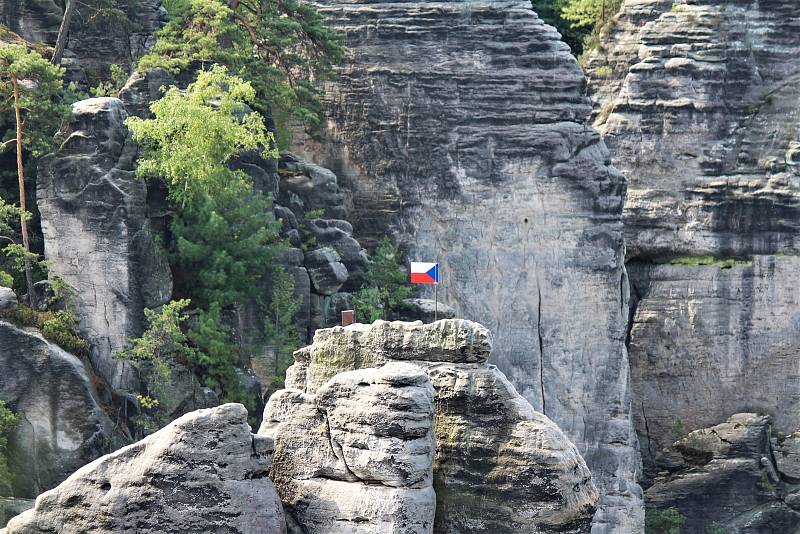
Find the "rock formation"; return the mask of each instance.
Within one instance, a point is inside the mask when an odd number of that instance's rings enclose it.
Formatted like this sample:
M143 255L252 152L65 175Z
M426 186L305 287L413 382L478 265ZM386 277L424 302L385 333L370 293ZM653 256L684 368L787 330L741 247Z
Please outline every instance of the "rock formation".
M691 432L664 451L663 470L646 493L649 514L672 507L685 517L683 534L706 534L710 532L734 532L743 534L771 532L795 532L800 520L800 480L796 476L799 465L796 453L796 437L790 437L781 444L773 443L771 436L771 421L769 417L750 413L740 413L732 416L724 423Z
M276 439L276 454L272 472L279 492L293 519L308 532L340 532L343 525L360 517L364 527L348 526L346 532L413 532L458 533L589 532L598 497L589 472L577 449L549 419L533 409L495 367L486 363L492 347L487 329L465 320L445 320L431 324L378 321L372 325L359 324L317 331L314 344L295 353L295 363L287 373L287 389L274 394L267 406L260 432ZM390 505L405 511L407 498L418 503L412 526L406 513L397 513L397 521L380 530L375 520ZM381 493L396 495L387 502L364 497L372 490L375 483ZM338 524L331 525L331 510L339 509ZM431 459L431 435L435 435L435 448ZM426 521L435 510L434 523ZM322 490L322 501L313 495Z
M432 482L432 465L434 453L433 415L433 389L425 372L413 365L395 363L376 369L364 369L338 374L312 394L290 389L277 392L269 401L259 433L274 438L276 446L272 475L280 495L292 518L306 534L345 532L385 534L423 534L432 532L435 509L435 498Z
M795 286L800 230L800 157L800 40L800 14L795 1L693 1L625 0L611 30L603 36L603 45L587 60L596 121L613 155L612 161L629 179L624 214L633 306L629 347L636 422L648 477L653 475L654 456L672 440L670 428L679 422L688 431L713 425L736 412L756 410L771 414L777 431L790 432L800 425L796 404L800 396L794 360L800 343L800 295Z
M64 140L57 151L41 159L38 173L37 198L50 273L61 277L76 290L75 306L81 332L93 343L91 358L95 369L115 387L130 385L131 378L124 365L113 358L113 354L124 348L126 336L135 337L141 333L144 307L155 307L169 300L171 293L171 276L165 255L153 242L147 216L145 183L134 175L135 161L138 149L124 124L127 114L121 102L112 98L95 98L74 104L72 120L63 132Z
M121 9L128 17L127 23L114 16L109 16L108 11L95 11L90 4L79 4L74 13L69 35L69 39L63 62L69 79L85 86L96 85L98 80L110 78L110 65L117 64L127 72L152 43L153 33L166 23L166 13L160 0L115 1L115 6ZM56 0L0 0L0 23L29 41L54 45L57 37L64 10L62 3Z
M591 111L582 70L554 29L541 23L526 2L501 1L396 3L323 0L316 3L332 25L346 32L350 59L324 93L329 116L320 135L297 138L296 150L334 171L347 195L350 218L362 242L392 233L409 248L411 260L440 261L445 278L440 297L461 316L488 324L495 334L494 360L531 404L553 419L578 446L596 477L602 496L597 532L616 526L619 532L634 532L642 526L641 493L635 481L638 451L630 417L628 363L624 345L629 282L624 274L621 212L626 181L610 164L608 151L597 133L586 124Z
M273 442L268 438L251 434L246 409L239 404L228 404L215 408L196 411L182 417L141 441L98 459L77 471L58 487L38 497L34 508L11 520L6 530L7 534L28 534L50 532L151 532L174 533L198 532L265 534L282 534L287 532L281 504L267 475L272 458Z
M89 372L79 359L45 340L37 332L22 329L0 319L0 398L17 414L19 422L9 440L8 452L10 469L14 474L12 491L15 497L32 498L57 484L78 468L107 452L117 441L114 431L114 423L104 411Z

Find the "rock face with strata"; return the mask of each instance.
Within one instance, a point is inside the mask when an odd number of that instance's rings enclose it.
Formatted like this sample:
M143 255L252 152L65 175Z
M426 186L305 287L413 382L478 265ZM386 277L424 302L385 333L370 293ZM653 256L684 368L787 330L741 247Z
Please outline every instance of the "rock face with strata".
M425 493L414 493L428 505L420 509L436 513L432 524L415 526L413 532L462 533L589 532L598 497L588 468L575 447L549 418L531 408L496 367L486 363L492 347L488 329L466 320L445 320L430 324L376 321L373 325L358 324L317 331L314 344L295 353L295 364L287 371L287 389L274 394L266 408L261 432L276 439L276 455L273 473L282 499L301 528L319 524L320 504L309 507L308 500L298 499L297 487L313 479L322 479L316 486L348 487L346 481L380 481L380 485L394 487L396 478L427 488ZM352 485L333 506L352 511L367 501L352 502ZM369 433L392 436L404 431L403 447L394 449ZM432 487L428 465L432 443L422 429L427 425L436 442L432 458ZM402 530L375 530L371 521L363 530L345 530L349 532L406 532ZM387 391L382 402L373 401L376 383L382 384L378 391ZM413 400L432 395L432 405ZM367 507L366 517L374 515L374 507ZM388 458L402 466L384 465ZM396 456L387 456L386 450L397 450ZM322 528L310 532L340 532ZM366 424L374 419L382 424Z
M625 179L610 164L608 151L597 133L587 125L591 109L581 69L554 29L542 23L525 2L502 1L398 3L324 0L316 3L333 26L346 32L351 57L324 93L328 116L320 136L297 138L295 150L334 171L347 195L350 218L362 244L393 234L407 248L411 260L440 261L444 275L439 297L458 315L490 325L495 335L494 361L532 405L553 419L578 446L596 476L602 496L598 525L614 525L627 533L642 526L641 493L635 481L638 451L630 417L627 356L624 348L628 287L624 271L621 212L625 189Z
M771 418L767 416L750 413L737 413L721 424L696 430L678 440L665 450L661 473L646 493L648 512L672 508L678 510L685 518L683 534L705 534L709 532L734 532L744 534L771 532L795 533L800 520L800 480L795 477L799 459L793 454L782 454L785 449L795 450L794 437L778 443L771 436Z
M62 64L67 68L67 76L72 81L91 86L96 85L98 81L110 79L110 64L117 64L127 72L153 43L153 34L167 22L167 15L161 0L128 0L113 3L129 18L127 22L92 9L91 5L82 3L76 6L70 28L69 39ZM64 11L63 3L55 0L0 0L0 23L29 41L47 44L51 46L55 44Z
M625 0L613 26L587 63L597 122L612 153L612 162L628 177L628 193L624 213L633 305L629 348L636 423L648 478L653 475L655 456L673 439L671 429L678 421L688 431L713 425L737 412L755 410L771 414L777 431L790 432L800 425L796 404L800 396L794 361L800 335L800 296L796 289L800 196L800 121L800 39L800 15L795 1L691 1ZM722 260L743 260L728 270Z
M750 265L737 265L726 269L714 266L628 264L638 300L630 334L632 381L636 400L634 413L646 470L650 476L660 450L675 440L674 429L678 424L687 430L707 427L730 416L732 411L747 409L772 414L775 430L790 433L800 426L800 379L795 371L800 350L800 290L794 281L800 269L800 258L791 256L755 256Z
M189 413L141 441L101 458L81 468L56 488L39 496L34 508L11 520L7 529L7 534L27 534L51 532L153 532L172 533L199 532L285 534L286 526L280 502L267 475L272 458L273 444L269 438L251 434L246 409L240 404L227 404L220 407Z
M147 216L145 183L135 176L135 159L139 149L124 124L127 114L121 102L112 98L94 98L74 104L72 120L63 132L64 140L56 152L41 159L38 172L37 197L50 274L61 277L76 290L75 305L81 331L92 344L91 361L99 373L116 388L130 382L124 365L113 358L113 354L124 348L126 337L136 337L141 332L144 307L155 307L169 300L171 293L171 276L165 255L154 245Z
M103 409L89 373L81 360L47 341L37 332L17 327L0 319L0 397L18 417L18 423L10 437L8 448L9 467L14 476L11 490L17 498L31 498L63 481L73 471L106 452L122 438L115 435L113 422Z

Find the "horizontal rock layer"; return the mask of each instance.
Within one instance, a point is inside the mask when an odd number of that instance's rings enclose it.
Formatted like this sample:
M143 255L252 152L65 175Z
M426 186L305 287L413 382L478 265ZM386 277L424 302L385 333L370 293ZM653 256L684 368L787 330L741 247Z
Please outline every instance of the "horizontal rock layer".
M541 23L526 2L500 1L456 2L341 2L326 0L316 3L333 27L344 31L351 55L335 81L324 88L328 116L321 136L298 137L295 149L334 171L348 197L355 234L365 242L393 234L409 251L410 260L440 261L444 280L438 295L457 315L489 325L494 333L494 359L527 400L559 424L586 456L604 495L598 522L618 525L621 532L641 527L640 492L634 480L638 454L630 418L625 337L627 282L624 276L621 213L625 187L623 176L611 166L605 144L587 124L591 108L582 71L554 29Z
M771 422L770 417L751 413L737 413L723 423L691 432L677 441L665 451L664 470L647 491L648 514L656 514L658 510L675 509L686 519L681 532L688 534L706 534L710 532L734 532L744 534L758 534L766 532L795 532L800 519L800 480L789 478L785 474L797 469L797 457L782 454L784 450L797 447L793 437L779 444L771 436ZM775 457L783 459L776 464Z

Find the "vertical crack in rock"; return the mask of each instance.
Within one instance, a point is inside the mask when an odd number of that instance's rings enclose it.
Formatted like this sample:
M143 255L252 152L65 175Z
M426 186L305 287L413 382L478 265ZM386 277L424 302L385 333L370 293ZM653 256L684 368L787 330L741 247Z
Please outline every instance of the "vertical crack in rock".
M542 327L541 323L542 319L542 299L541 290L537 283L537 293L538 297L537 306L537 324L538 342L540 358L540 381L542 413L546 414L545 383L545 366L543 342Z
M324 91L327 118L320 136L297 135L294 150L334 171L348 197L355 234L366 241L394 235L414 258L438 258L446 281L440 297L463 317L495 326L493 359L523 396L538 406L546 377L546 412L578 446L595 475L602 496L596 532L640 530L643 519L640 492L635 477L639 449L632 426L624 316L619 311L619 281L624 269L622 211L626 179L612 167L604 141L588 124L591 107L582 70L554 28L543 24L525 1L427 2L393 3L389 2L322 0L315 3L330 23L346 33L350 61ZM539 326L547 328L547 376L543 378L535 355L544 342ZM543 306L537 320L538 287L553 305ZM528 267L535 260L536 278Z

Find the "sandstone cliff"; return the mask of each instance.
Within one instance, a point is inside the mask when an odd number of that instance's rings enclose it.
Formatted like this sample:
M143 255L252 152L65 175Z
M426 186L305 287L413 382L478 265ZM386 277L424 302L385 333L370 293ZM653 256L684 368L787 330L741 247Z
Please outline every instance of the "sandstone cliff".
M800 295L796 287L798 236L800 121L800 42L797 38L800 20L795 1L687 1L625 0L613 28L603 37L603 46L587 60L596 121L612 153L612 161L629 179L624 214L633 303L629 347L636 422L648 477L658 471L659 451L674 439L673 426L692 430L717 424L735 412L755 410L772 415L776 431L791 432L800 424L795 404L800 396L800 384L796 379L795 356L800 348Z
M266 408L260 433L272 437L277 445L272 475L288 513L304 532L423 533L588 533L598 498L591 476L576 448L546 416L533 410L495 366L485 363L492 349L488 330L467 320L445 320L430 324L379 321L373 324L319 330L312 345L295 353L296 362L290 370L286 389L273 395Z
M348 197L356 235L367 238L393 232L410 250L410 259L441 262L445 280L440 297L461 316L487 324L495 334L494 360L529 402L555 421L577 445L595 474L602 497L597 520L599 532L613 524L624 533L641 528L640 491L635 480L638 450L630 418L628 364L624 344L627 315L628 284L623 265L621 210L625 189L624 177L610 165L608 150L596 132L587 125L591 109L581 69L554 29L541 23L527 3L498 1L385 3L321 1L317 5L335 27L346 31L351 56L336 82L326 87L327 120L321 136L298 138L297 149L335 171Z

